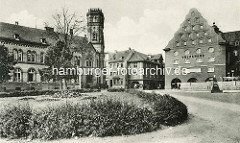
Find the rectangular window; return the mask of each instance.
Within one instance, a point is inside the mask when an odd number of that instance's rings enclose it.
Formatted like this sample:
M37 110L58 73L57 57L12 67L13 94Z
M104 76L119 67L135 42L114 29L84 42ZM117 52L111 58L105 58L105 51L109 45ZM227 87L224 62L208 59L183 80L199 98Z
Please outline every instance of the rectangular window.
M200 58L195 61L197 62L203 62L203 59Z
M137 68L137 63L134 63L134 68Z
M208 67L208 72L214 72L214 67Z
M174 60L173 64L179 64L179 60Z

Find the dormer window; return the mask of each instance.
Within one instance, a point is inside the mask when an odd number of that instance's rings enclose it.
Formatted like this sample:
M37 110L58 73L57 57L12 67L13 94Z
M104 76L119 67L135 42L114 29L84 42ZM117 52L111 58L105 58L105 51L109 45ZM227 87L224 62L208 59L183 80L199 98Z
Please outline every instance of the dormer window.
M42 44L46 44L46 38L41 38L40 40Z
M200 29L203 29L203 25L200 25Z
M192 30L195 30L195 28L196 27L192 26Z
M178 42L176 42L176 46L179 47L180 45L180 43Z
M14 39L16 40L20 40L19 35L20 34L14 34Z
M209 38L208 41L210 44L212 42L211 38Z
M185 42L184 40L184 46L188 45L187 44L186 40Z
M195 41L193 39L192 41L192 45L195 45Z
M201 43L202 45L203 41L202 38L201 40L200 38L199 43Z

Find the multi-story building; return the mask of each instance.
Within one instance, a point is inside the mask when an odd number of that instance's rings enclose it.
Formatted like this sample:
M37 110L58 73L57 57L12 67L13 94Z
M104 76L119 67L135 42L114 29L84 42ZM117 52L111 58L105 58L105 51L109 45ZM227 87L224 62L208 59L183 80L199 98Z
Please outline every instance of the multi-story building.
M165 88L181 88L181 83L194 82L203 82L208 81L214 77L218 80L223 80L227 76L239 76L239 65L237 68L235 62L240 59L238 57L239 45L239 32L229 32L225 33L221 32L217 26L213 22L213 26L210 26L197 9L191 9L187 15L185 19L168 44L164 50L165 52L165 65L169 72L168 75L165 71Z
M142 53L136 51L130 48L129 50L123 51L117 51L114 53L110 53L108 54L109 58L107 64L108 62L108 66L107 66L110 70L110 75L107 76L107 82L109 87L112 88L137 88L150 89L163 88L164 86L164 76L162 72L163 66L163 59L161 54L155 55L146 55ZM155 70L153 74L150 74L151 71L146 69L151 69L149 68L159 69L161 70ZM138 70L143 69L144 73L140 73ZM125 70L119 70L121 69L127 69Z
M25 89L30 87L33 88L44 88L43 81L39 71L47 66L44 65L45 55L48 47L55 44L62 37L62 33L55 32L53 28L49 27L45 27L45 30L33 28L22 26L17 22L14 24L0 22L0 42L5 45L8 49L10 54L13 54L14 58L18 62L14 67L11 80L7 83L3 83L2 87L6 89L12 89L18 88ZM104 27L104 16L102 10L98 9L90 9L87 13L87 36L83 37L77 36L74 37L74 42L71 49L73 53L72 64L81 68L90 67L97 68L103 68L104 64L104 35L103 31ZM99 78L92 75L83 75L77 79L81 78L81 85L76 81L72 82L85 87L88 87L103 83L104 79ZM83 52L80 52L82 48L87 49Z

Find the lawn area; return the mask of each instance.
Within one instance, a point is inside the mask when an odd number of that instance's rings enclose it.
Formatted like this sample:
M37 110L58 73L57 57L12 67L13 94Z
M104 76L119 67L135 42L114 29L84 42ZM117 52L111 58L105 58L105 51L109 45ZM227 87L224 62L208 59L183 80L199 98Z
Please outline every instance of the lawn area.
M184 122L188 119L188 111L186 106L177 99L166 94L162 95L153 93L148 93L135 90L124 92L104 92L84 93L69 91L59 92L48 95L31 96L11 97L0 98L0 137L15 139L23 138L32 140L33 139L53 140L55 139L79 137L87 137L91 136L102 137L108 136L131 135L154 131L160 129L164 126L174 126Z
M216 93L204 92L200 92L184 91L178 90L180 91L158 91L158 93L168 93L176 95L177 98L177 95L186 96L195 97L199 98L208 99L213 101L217 101L229 103L232 103L240 105L240 93Z
M52 106L57 106L67 102L67 103L76 104L84 104L94 99L99 98L97 99L107 98L119 100L133 103L139 107L147 107L148 105L141 99L136 96L132 96L132 95L128 93L112 92L103 92L105 93L98 92L95 92L91 93L84 93L83 96L74 98L55 98L48 95L33 96L21 97L16 97L0 98L0 108L9 104L12 105L24 104L28 103L33 109L41 109L45 107Z

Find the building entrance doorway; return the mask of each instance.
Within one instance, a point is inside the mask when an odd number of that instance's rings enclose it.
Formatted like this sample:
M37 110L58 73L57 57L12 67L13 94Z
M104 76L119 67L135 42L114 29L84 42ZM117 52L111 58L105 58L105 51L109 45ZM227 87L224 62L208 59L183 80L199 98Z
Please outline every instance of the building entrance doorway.
M180 89L181 85L181 80L177 78L176 78L172 80L171 85L171 89Z

